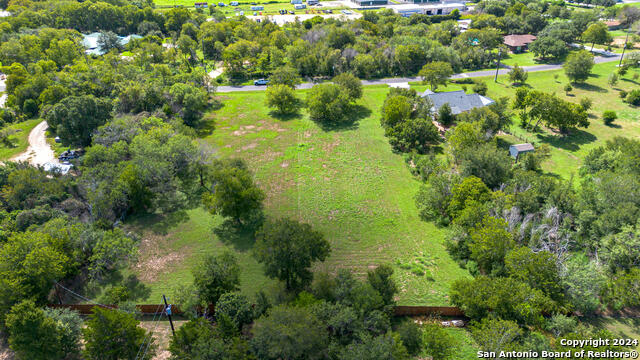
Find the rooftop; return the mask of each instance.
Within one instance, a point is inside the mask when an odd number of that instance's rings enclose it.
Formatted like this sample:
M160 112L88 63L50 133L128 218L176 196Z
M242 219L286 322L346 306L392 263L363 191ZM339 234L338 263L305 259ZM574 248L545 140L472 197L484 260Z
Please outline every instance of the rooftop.
M536 36L527 34L523 34L525 35L509 35L504 37L504 42L506 45L515 47L519 46L523 46L527 45L535 40L536 40Z
M512 148L518 151L519 152L534 151L534 148L532 144L528 143L524 143L522 144L515 144L510 146L510 148Z
M470 94L466 94L463 90L456 91L435 93L430 90L426 90L422 95L422 97L427 97L432 101L435 111L447 102L450 106L453 114L456 115L470 110L476 108L487 106L493 104L494 100L476 93Z

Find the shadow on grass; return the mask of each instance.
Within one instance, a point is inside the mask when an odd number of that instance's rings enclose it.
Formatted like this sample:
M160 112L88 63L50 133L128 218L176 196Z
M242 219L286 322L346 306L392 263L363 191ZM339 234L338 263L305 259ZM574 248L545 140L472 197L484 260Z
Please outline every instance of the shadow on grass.
M287 114L283 114L275 110L269 111L269 115L274 118L281 121L288 121L302 118L302 114L299 112L291 113Z
M157 235L167 235L169 230L169 229L189 220L189 216L185 210L178 210L167 214L142 214L132 218L130 222L135 226L150 230Z
M350 105L345 116L341 121L325 123L317 123L324 131L340 131L357 129L359 121L371 115L371 110L366 107L362 105L356 104L358 105Z
M607 90L599 86L591 84L585 83L575 83L574 86L575 88L587 91L590 91L602 93L606 93L608 91Z
M638 85L638 82L632 79L622 78L621 79L621 80L626 82L630 82L634 84Z
M231 219L227 219L221 224L213 230L214 233L223 243L233 245L236 251L245 252L251 249L255 242L255 233L262 222L262 215L260 219L256 219L247 224L241 224Z
M572 130L570 134L565 136L558 135L544 134L543 135L539 134L537 136L540 141L548 144L555 147L570 151L575 151L579 150L580 146L591 143L597 140L597 137L590 133L583 130L579 130L575 129L577 130Z
M622 127L622 126L618 124L612 123L608 124L606 124L604 125L610 128L619 129L623 128Z

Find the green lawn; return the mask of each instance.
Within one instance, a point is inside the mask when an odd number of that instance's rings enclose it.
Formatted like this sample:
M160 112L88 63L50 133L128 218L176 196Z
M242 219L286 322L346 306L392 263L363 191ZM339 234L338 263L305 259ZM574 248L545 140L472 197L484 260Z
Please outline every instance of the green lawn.
M347 7L332 7L310 8L299 10L295 10L293 5L288 1L267 0L239 1L239 6L229 6L231 0L223 0L219 1L208 1L209 4L217 4L222 1L227 6L221 7L217 6L216 9L223 12L227 16L233 16L240 11L244 11L244 15L253 15L253 11L251 9L251 3L255 3L264 6L264 10L261 10L262 14L278 14L279 9L294 10L296 14L303 14L307 13L311 14L315 13L319 13L323 10L327 9L331 9L335 11L341 9L347 9ZM190 0L155 0L156 6L160 8L169 8L175 6L182 6L195 10L194 3L198 1ZM205 14L209 14L209 9L203 9Z
M640 113L637 108L622 102L618 94L620 90L629 91L638 87L638 83L632 79L633 73L640 73L637 69L629 71L612 89L607 83L607 79L610 73L616 70L617 61L594 65L592 76L582 85L574 85L568 97L562 88L569 82L562 70L537 72L529 73L527 84L534 89L555 93L561 98L578 103L582 97L588 97L594 102L590 112L590 126L585 129L579 129L564 137L553 133L546 129L538 133L532 133L521 129L516 118L509 132L515 136L501 136L507 143L530 142L537 144L546 143L552 146L552 157L543 165L543 169L567 179L572 175L576 175L584 157L593 148L601 145L608 139L618 136L640 137ZM494 83L493 77L477 78L486 82L489 88L487 95L493 98L505 96L513 98L516 88L510 85L506 75L498 76L498 83ZM602 121L601 116L604 110L613 110L617 112L618 118L613 126L605 126ZM440 89L440 91L461 89L461 85L451 84L447 87ZM471 91L472 85L467 85L467 92ZM426 87L416 86L420 91ZM558 79L553 78L557 73Z
M609 317L603 317L601 318L595 318L587 319L587 322L599 328L607 329L617 336L622 339L635 339L640 340L640 318L631 318ZM640 351L640 343L639 346L635 346L635 350Z
M10 125L2 129L12 129L18 131L9 137L13 146L9 147L3 144L0 144L0 160L7 160L20 153L26 151L28 144L28 136L31 131L42 119L32 119L19 123Z
M401 156L392 152L379 122L379 109L388 87L367 87L364 96L353 115L356 121L353 125L337 129L323 130L305 116L287 120L279 120L271 116L264 105L264 92L231 93L220 97L225 106L209 115L216 121L216 129L206 140L216 148L221 157L239 157L245 159L255 174L257 182L267 195L265 210L268 216L286 216L310 223L324 234L332 246L332 254L326 262L317 266L316 270L334 272L339 268L349 268L362 276L369 269L383 263L393 264L396 269L396 278L401 290L398 300L400 304L448 304L448 290L452 280L470 276L450 258L443 246L445 230L420 220L413 199L420 183L411 175ZM190 282L189 269L202 253L220 251L226 248L236 251L243 266L242 290L251 293L269 284L265 279L259 266L250 255L251 242L220 239L212 234L212 228L221 222L201 210L191 210L182 218L168 219L155 225L156 219L139 219L137 228L147 229L143 239L141 265L135 272L152 287L152 298L178 284ZM149 273L157 273L150 265L164 262L170 265L161 265L158 276L148 277ZM425 272L423 276L412 274L412 270Z

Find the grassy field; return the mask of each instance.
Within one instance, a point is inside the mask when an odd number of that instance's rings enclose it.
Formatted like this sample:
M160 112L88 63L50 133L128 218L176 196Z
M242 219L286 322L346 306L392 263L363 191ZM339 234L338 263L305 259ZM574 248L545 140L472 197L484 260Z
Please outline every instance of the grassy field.
M543 169L567 179L576 175L584 157L593 148L602 145L606 140L617 136L640 137L640 113L637 108L622 102L618 94L622 90L628 91L638 88L639 83L631 78L639 70L631 70L612 88L607 83L607 79L610 73L616 70L616 62L598 64L594 66L592 75L585 84L573 86L573 90L567 95L563 89L568 80L562 70L553 71L533 72L529 74L527 84L533 89L554 93L561 98L578 103L582 97L588 97L593 101L593 105L589 113L590 117L590 124L589 128L573 131L569 136L561 136L551 132L547 129L534 133L521 129L516 118L509 132L514 135L500 136L507 143L527 142L538 144L546 143L552 147L551 158L543 165ZM516 88L509 83L506 75L500 75L496 84L491 77L477 79L487 83L489 89L487 95L492 98L506 97L513 98ZM613 110L617 112L618 118L613 126L604 126L601 117L604 110ZM461 85L452 84L440 91L461 89ZM416 86L417 90L422 90L426 87ZM473 85L467 85L469 92Z
M2 129L12 129L18 131L9 137L13 145L10 148L3 144L0 144L0 160L7 160L16 155L26 150L28 146L28 136L31 131L42 119L33 119L19 123L10 125Z
M342 9L347 9L347 7L322 7L318 8L314 7L300 10L296 10L290 1L272 0L239 1L239 6L230 6L230 0L222 0L220 1L209 1L209 4L217 4L220 2L226 3L224 7L216 6L215 8L223 13L227 16L232 16L237 15L240 11L244 11L244 15L252 15L254 11L251 10L252 4L253 3L264 6L264 10L258 12L264 14L278 14L279 9L292 10L297 14L310 14L321 13L322 10L327 9L337 10ZM194 4L197 1L191 0L156 0L155 3L158 8L168 8L176 6L180 6L192 9L195 9ZM207 15L209 12L209 8L203 10Z
M382 263L391 263L396 269L396 277L401 289L398 300L402 304L448 304L448 290L452 280L470 276L447 255L443 245L445 230L419 220L413 198L420 184L411 175L401 156L392 152L379 123L379 109L388 87L368 87L353 116L353 125L323 130L305 116L285 120L273 118L264 105L264 92L226 94L222 99L224 106L210 115L215 119L216 129L206 140L217 149L221 157L239 157L245 159L255 174L257 182L267 195L265 210L268 216L286 216L310 223L324 234L332 246L332 254L324 264L318 265L315 270L335 272L337 268L349 268L360 274ZM135 271L152 289L152 298L178 284L191 281L189 269L203 253L233 249L238 255L243 267L242 290L251 293L269 284L262 274L261 267L250 257L251 242L217 238L211 230L221 222L200 210L193 210L173 219L137 219L135 226L146 231L142 246L143 257Z
M628 318L606 317L601 318L596 318L588 319L587 322L599 328L607 329L617 336L624 339L635 339L640 340L640 318ZM640 351L640 344L634 348L635 350Z

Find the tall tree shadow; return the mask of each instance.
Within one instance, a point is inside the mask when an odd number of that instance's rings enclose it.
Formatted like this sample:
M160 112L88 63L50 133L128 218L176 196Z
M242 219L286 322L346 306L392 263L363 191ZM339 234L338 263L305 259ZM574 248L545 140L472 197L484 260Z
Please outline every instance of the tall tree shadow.
M371 115L371 110L364 106L359 104L353 104L355 105L350 105L344 117L341 121L338 121L326 123L322 123L318 122L318 125L325 131L336 131L353 130L358 128L359 121Z
M274 118L281 121L288 121L302 118L302 114L298 111L294 113L284 114L274 110L273 110L269 112L269 115Z
M575 88L587 91L590 91L602 93L606 93L608 91L607 90L599 86L587 83L575 83L574 86Z
M212 231L223 243L231 245L238 251L245 252L251 249L255 242L255 234L257 229L259 228L263 220L261 213L258 218L253 219L245 224L241 224L231 219L227 219Z
M570 151L575 151L579 150L580 146L591 143L597 140L597 137L590 133L583 130L574 129L576 130L571 130L571 134L564 136L548 134L537 134L538 139L543 142L555 147Z

